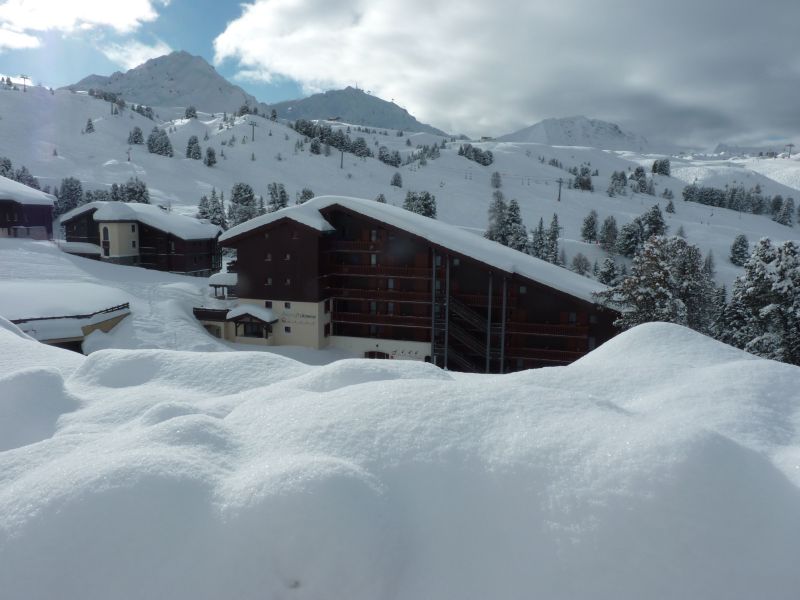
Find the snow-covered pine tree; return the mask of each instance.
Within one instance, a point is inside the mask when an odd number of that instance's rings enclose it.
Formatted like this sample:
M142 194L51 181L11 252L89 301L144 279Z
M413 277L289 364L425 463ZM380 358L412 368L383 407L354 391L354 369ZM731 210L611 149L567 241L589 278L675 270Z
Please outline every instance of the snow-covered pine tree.
M495 189L499 189L502 185L502 181L501 174L497 171L492 173L490 181L491 187Z
M500 243L504 245L508 245L508 232L507 213L508 207L501 192L498 190L493 193L493 198L489 205L488 212L488 225L484 235L485 238Z
M420 192L416 192L408 191L402 207L412 212L434 219L436 218L437 210L435 196L426 191Z
M737 266L744 266L750 257L749 244L747 237L743 234L738 234L731 245L730 254L730 262Z
M399 172L395 172L392 177L390 183L391 186L396 186L394 187L402 188L403 187L402 178L401 174Z
M703 265L703 271L712 281L716 274L715 265L714 255L712 250L709 250L704 260Z
M599 270L597 277L598 281L603 284L611 287L617 283L618 275L618 270L615 262L612 257L606 257L604 260L602 265Z
M200 146L198 137L196 135L192 135L188 140L186 151L186 158L197 160L200 160L202 157L202 151Z
M131 145L139 145L144 144L144 140L143 133L140 127L135 126L129 134L128 138L127 143Z
M298 204L302 204L314 198L314 192L309 188L303 188L298 195L296 202ZM384 201L385 203L385 198Z
M647 239L652 236L656 235L660 236L665 235L667 231L667 227L658 204L653 206L641 217L644 230L644 239Z
M635 256L646 240L644 233L644 228L641 220L637 218L630 223L623 225L619 232L615 247L616 252L622 255L630 258Z
M773 220L780 224L791 227L793 225L793 221L795 209L793 197L788 197L782 202L781 206Z
M203 195L200 200L198 204L198 208L196 218L206 220L210 218L211 211L210 202L208 196Z
M222 192L218 198L215 188L212 188L212 192L209 201L209 214L208 218L209 222L222 228L223 229L227 229L227 221L225 215L224 202Z
M40 185L38 181L29 171L24 165L17 169L14 173L13 179L18 182L31 188L39 190L40 189Z
M613 216L608 216L603 222L601 226L598 238L601 246L606 252L611 252L615 250L618 236L618 230L616 220Z
M546 237L546 232L544 227L543 218L540 218L538 225L532 232L531 241L529 249L529 253L533 256L540 259L545 260L547 244Z
M597 227L598 215L595 210L591 210L589 214L584 219L581 230L581 237L583 241L592 243L598 241L598 231Z
M231 227L238 225L255 217L257 213L257 207L254 192L251 186L245 183L237 183L232 187L229 208L228 220Z
M184 118L188 119L197 118L197 111L195 107L191 105L187 107L186 106Z
M667 213L674 214L675 212L675 207L672 199L669 199L667 204L665 210ZM667 197L665 196L661 196L665 198Z
M147 139L147 148L150 153L171 157L174 155L171 143L167 134L164 130L157 127L154 127Z
M62 180L57 196L57 201L55 207L55 213L57 217L79 206L83 203L84 196L82 186L79 180L73 177L67 177Z
M386 203L386 199L384 194L383 193L379 193L376 197L375 200L376 202L381 203Z
M120 195L123 202L150 204L150 198L149 191L145 183L136 177L128 178L128 181L120 187Z
M507 242L507 246L518 251L528 253L529 240L526 227L523 222L519 205L516 199L513 199L509 202L506 214Z
M265 205L263 196L259 196L258 204L257 206L256 215L259 216L266 214L267 210Z
M92 119L88 117L87 122L84 131L86 133L93 133L95 130Z
M561 228L558 219L558 215L554 213L551 223L547 231L545 239L545 260L554 264L559 264L559 251L558 240L560 236Z

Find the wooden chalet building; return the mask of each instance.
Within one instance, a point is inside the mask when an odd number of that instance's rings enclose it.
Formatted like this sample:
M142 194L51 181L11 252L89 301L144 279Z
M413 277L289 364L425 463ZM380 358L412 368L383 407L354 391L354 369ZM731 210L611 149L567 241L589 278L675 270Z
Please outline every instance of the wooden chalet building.
M53 239L53 210L55 198L51 195L29 187L16 181L0 176L0 237L9 237L30 238L44 240Z
M84 252L87 245L94 246L101 260L171 272L201 276L207 276L219 270L222 261L217 239L222 231L219 227L193 218L166 211L158 206L148 204L98 201L85 204L63 215L60 221L65 230L66 242L64 250L70 252L72 247L77 247L76 253Z
M605 288L597 282L457 228L395 207L373 201L329 196L258 217L229 230L220 238L221 244L237 250L237 309L196 307L195 314L214 334L236 342L342 348L366 357L423 360L457 371L500 373L541 366L569 364L614 335L614 314L595 305L591 293ZM249 325L232 327L233 318L240 320L245 313ZM242 306L253 306L253 310L243 313Z

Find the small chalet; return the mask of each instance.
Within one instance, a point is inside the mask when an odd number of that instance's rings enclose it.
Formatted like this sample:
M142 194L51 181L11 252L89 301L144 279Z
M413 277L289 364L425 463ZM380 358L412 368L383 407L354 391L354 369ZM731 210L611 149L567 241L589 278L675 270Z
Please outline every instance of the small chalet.
M30 238L40 240L53 239L53 210L55 198L51 195L29 187L13 180L0 176L0 237Z
M95 248L95 254L105 261L197 276L207 276L219 270L222 261L217 239L222 230L218 227L194 218L166 211L158 206L149 204L95 201L85 204L63 215L60 220L65 230L66 242L63 246L64 251L89 256L89 249Z
M339 348L369 358L423 360L457 371L502 373L540 366L569 364L615 335L614 313L595 304L593 293L607 288L595 281L449 225L399 208L369 200L324 195L302 204L254 218L223 233L220 243L237 251L235 288L221 291L222 278L210 283L217 291L207 306L194 308L194 314L214 336L239 343ZM233 291L237 304L227 300ZM235 283L231 276L224 283Z

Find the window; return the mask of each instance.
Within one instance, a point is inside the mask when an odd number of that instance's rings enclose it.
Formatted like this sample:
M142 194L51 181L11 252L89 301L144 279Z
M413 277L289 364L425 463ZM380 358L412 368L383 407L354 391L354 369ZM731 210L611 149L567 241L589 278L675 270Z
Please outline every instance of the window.
M170 241L169 244L170 252L173 253L175 252L175 243L174 241Z
M378 239L378 231L373 229L373 230L370 231L370 241L372 242L376 242Z
M389 278L387 282L387 289L391 290L395 289L395 281L393 278Z
M263 325L258 323L245 322L243 325L243 337L259 338L263 338Z
M108 227L103 227L102 234L102 240L105 241L109 241L109 232Z
M371 254L370 257L370 265L372 266L376 266L377 264L377 255L375 254Z
M272 260L272 256L271 253L267 252L265 257L265 261L270 261Z
M270 286L272 285L272 278L270 277L266 277L265 284L265 285Z
M572 312L570 312L569 315L569 323L571 324L575 324L577 321L577 317L576 313Z
M376 314L377 312L377 302L375 301L370 301L370 313L372 314Z
M393 302L388 302L387 305L387 313L391 315L395 314L394 313L394 306L395 306Z
M328 323L324 325L324 337L330 337L331 333L331 325L332 324Z
M285 281L285 285L289 286L290 284L291 286L291 280L290 278L286 278Z
M135 233L136 231L136 226L137 225L133 224L131 226L131 232Z
M460 259L458 258L453 258L452 263L453 266L459 266L460 264Z
M593 314L589 316L589 323L592 324L597 324L597 315Z
M437 255L435 258L435 265L438 267L442 265L442 257L441 255Z
M291 303L289 302L284 302L284 308L287 309L291 309Z
M588 340L588 350L591 351L595 349L596 347L596 338L594 337L589 337Z
M273 305L272 301L268 300L263 304L265 304L265 308L270 309L271 309Z
M519 289L519 293L522 294L526 294L527 292L527 286L520 286Z
M378 334L378 326L376 325L370 325L369 328L369 335L372 336L377 336Z
M134 240L132 241L131 242L132 248L136 248L136 241Z
M291 332L291 326L284 326L284 332L288 334L292 333Z
M299 239L300 236L298 231L297 230L293 230L291 234L292 239Z
M270 233L266 232L264 234L264 239L269 239L269 234Z
M284 260L288 261L292 258L291 257L290 253L286 253L285 256Z
M326 314L330 313L330 299L326 299L324 302L324 313Z

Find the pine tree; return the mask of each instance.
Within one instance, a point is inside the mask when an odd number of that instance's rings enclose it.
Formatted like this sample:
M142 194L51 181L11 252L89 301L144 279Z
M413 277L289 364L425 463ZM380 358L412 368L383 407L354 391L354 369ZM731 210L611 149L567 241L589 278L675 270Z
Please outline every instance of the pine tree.
M403 208L412 212L431 218L435 219L437 213L435 196L426 191L420 192L416 192L408 191L403 204Z
M154 127L147 139L147 148L150 153L171 157L174 155L171 143L167 134L164 130L157 127Z
M390 183L390 185L401 188L403 186L401 174L399 172L395 172L392 177Z
M545 260L554 264L559 264L559 250L558 241L561 230L558 220L558 215L554 213L550 226L547 231L545 239Z
M83 192L81 182L73 177L63 178L57 194L58 199L55 206L55 210L56 216L61 215L77 207L83 203Z
M268 185L269 201L267 207L267 212L271 213L287 207L289 198L284 186L282 183L274 182Z
M774 218L775 221L780 224L791 227L793 224L793 220L795 209L794 200L790 197L783 200L780 208Z
M212 192L209 201L209 214L208 218L209 222L222 228L223 229L227 229L227 222L225 216L224 202L222 193L218 198L214 188L212 188Z
M251 186L244 183L235 183L231 191L231 196L229 204L229 209L228 220L231 227L238 225L255 217L257 212L257 208L255 196Z
M495 189L499 189L502 185L502 180L501 175L498 171L494 171L491 176L491 187Z
M298 195L296 203L298 204L302 204L314 198L314 192L309 188L303 188Z
M211 210L209 198L205 195L203 195L200 200L198 206L198 210L195 218L206 220L210 218Z
M529 241L526 228L523 222L519 205L516 199L513 199L509 202L506 214L506 227L508 232L506 245L513 249L527 253L528 251Z
M136 125L129 134L128 138L127 143L131 145L139 145L144 144L144 139L142 130Z
M145 183L136 177L132 177L124 184L119 188L120 198L123 202L150 204L150 198L149 191Z
M604 220L599 233L599 241L602 248L607 252L611 252L615 250L617 241L618 233L617 224L615 219L613 216L609 216Z
M214 149L210 147L206 147L206 155L204 160L204 164L209 167L211 167L215 165L217 161L216 158L216 154Z
M714 255L712 250L709 251L704 260L703 265L703 271L710 279L714 278L716 274L715 265Z
M730 262L737 266L744 266L750 257L749 244L747 237L743 234L739 234L735 238L730 251Z
M383 193L379 193L376 197L375 200L376 202L385 204L386 203L386 199Z
M39 190L40 186L38 181L29 171L25 165L16 170L12 179L18 182L31 188Z
M91 117L87 121L84 131L88 134L89 133L93 133L95 130Z
M665 210L667 213L674 214L675 212L675 207L673 202L670 198L666 206Z
M592 243L593 242L597 242L598 238L597 224L598 216L597 212L595 210L591 210L589 214L584 219L581 231L581 236L583 241Z
M259 216L266 214L267 210L265 205L263 196L259 196L258 204L257 206L256 215Z
M497 191L493 194L493 198L490 203L488 211L488 227L484 234L484 238L500 243L504 245L508 245L508 239L509 235L507 217L508 207L501 192Z
M198 136L192 135L189 139L187 144L186 153L186 158L188 158L196 160L200 160L202 157L202 151L199 143Z
M597 276L598 281L603 284L611 287L617 283L618 273L616 264L612 257L606 257L601 268L600 269Z
M626 329L646 322L663 321L685 325L702 332L708 332L712 326L714 307L714 286L702 269L701 253L698 248L677 237L654 236L649 239L634 259L631 273L607 291L597 293L596 297L603 303L620 311L620 316L615 322L616 326Z
M546 238L546 232L544 227L543 218L541 218L536 229L532 231L531 241L529 249L529 253L533 256L540 259L545 260L546 256L547 243Z
M659 206L657 204L653 206L641 217L644 228L644 238L647 239L652 236L657 235L657 236L666 235L667 227Z
M185 118L188 119L197 118L197 111L195 107L191 105L185 109Z
M637 218L632 222L622 226L618 235L615 248L616 252L627 257L632 257L637 253L644 243L646 239L644 233L644 229L641 221Z

